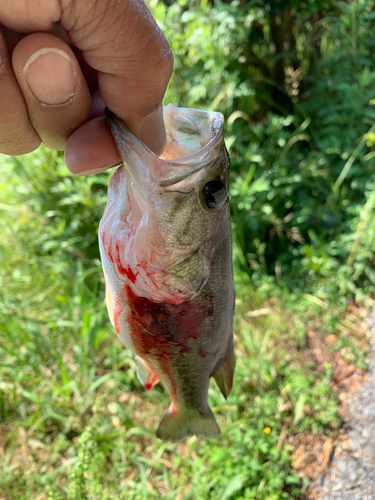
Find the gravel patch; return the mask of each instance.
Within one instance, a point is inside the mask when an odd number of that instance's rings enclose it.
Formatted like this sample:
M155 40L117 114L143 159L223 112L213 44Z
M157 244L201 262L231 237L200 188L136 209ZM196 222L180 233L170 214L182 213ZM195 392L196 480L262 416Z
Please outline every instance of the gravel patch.
M337 499L344 500L375 500L375 494L375 312L368 320L372 334L372 355L369 361L369 378L348 402L348 416L345 420L344 431L349 437L349 444L344 451L339 445L335 448L331 466L315 480L315 490L320 500L333 500Z

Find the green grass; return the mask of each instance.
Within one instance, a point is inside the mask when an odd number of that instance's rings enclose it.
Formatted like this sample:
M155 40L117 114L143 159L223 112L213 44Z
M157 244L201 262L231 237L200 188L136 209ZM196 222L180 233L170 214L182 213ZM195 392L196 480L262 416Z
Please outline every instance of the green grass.
M80 257L74 247L56 245L66 237L73 238L67 223L61 230L61 215L50 220L45 216L36 192L29 197L30 186L25 179L22 192L17 191L17 161L3 159L1 166L6 181L0 185L2 209L3 232L0 238L0 249L5 265L1 267L0 319L0 499L125 499L213 500L246 499L271 500L297 498L305 486L291 467L292 446L288 444L288 437L299 431L333 433L339 424L337 395L330 390L331 370L319 371L306 354L306 324L325 313L325 321L318 324L329 334L336 330L342 315L328 306L327 302L288 292L265 281L264 286L255 290L247 275L236 268L237 309L235 320L235 335L237 363L233 393L226 402L212 381L208 399L223 432L219 439L205 441L193 437L180 444L164 443L155 438L154 432L168 405L168 397L160 386L145 392L136 377L133 357L119 342L109 322L105 308L103 278L95 247L86 251L90 258ZM337 345L344 348L356 363L363 363L363 353L355 356L356 344L343 333ZM26 166L38 158L50 158L51 153L41 151L27 157ZM78 229L77 243L94 224L91 220ZM80 192L82 179L74 179L71 189ZM55 185L60 180L52 176L51 184ZM45 245L53 238L55 245Z
M362 301L375 290L374 251L375 229L373 167L375 150L373 95L373 4L341 4L334 16L316 24L312 32L322 43L315 66L310 68L309 16L317 9L324 16L320 2L298 8L294 28L305 91L287 111L272 100L272 79L263 78L257 59L271 70L276 59L268 37L270 22L262 4L242 8L235 3L174 1L172 5L152 0L153 13L170 41L176 58L174 75L165 102L222 111L227 118L226 137L232 159L231 192L236 290L235 345L237 361L233 393L226 402L212 382L208 399L223 432L218 440L203 441L193 437L178 445L159 442L153 434L168 405L168 397L160 386L145 392L136 376L133 356L119 343L107 317L96 230L106 202L107 174L74 179L67 171L61 154L43 149L21 158L0 158L0 500L122 500L166 499L171 500L273 500L298 498L307 486L292 469L292 436L301 432L334 436L340 424L338 395L332 390L334 371L329 361L340 355L349 363L366 369L366 335L358 317L347 313L348 296ZM309 345L311 332L321 339L327 338L327 362L318 364ZM254 50L249 58L249 40Z
M0 475L1 492L8 498L27 498L43 493L53 498L159 498L162 487L164 498L234 498L240 491L244 498L289 498L282 491L288 483L292 489L299 481L290 468L287 448L277 449L277 442L282 426L277 403L283 383L277 382L277 372L272 364L272 353L267 345L267 337L253 336L248 328L243 330L243 338L237 343L238 361L234 393L226 403L215 387L210 389L210 401L224 433L217 441L202 441L192 438L182 445L163 444L153 436L158 421L168 405L168 398L160 388L145 393L135 377L134 362L128 352L120 346L105 317L102 292L97 295L85 287L84 278L76 275L69 298L58 310L55 305L45 311L38 311L39 320L29 317L14 317L3 314L1 325L1 348L2 439L5 452ZM269 426L273 429L268 436L262 431Z

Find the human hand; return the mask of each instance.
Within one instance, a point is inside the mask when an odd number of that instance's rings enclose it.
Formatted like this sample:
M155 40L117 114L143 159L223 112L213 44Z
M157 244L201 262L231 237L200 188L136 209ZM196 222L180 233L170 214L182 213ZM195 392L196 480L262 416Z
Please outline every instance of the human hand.
M103 171L121 162L104 116L105 105L126 123L133 133L139 137L158 155L165 148L166 136L162 111L162 100L173 69L173 56L168 43L142 0L0 0L0 154L21 155L35 150L42 142L51 149L65 150L65 162L73 174L88 174Z

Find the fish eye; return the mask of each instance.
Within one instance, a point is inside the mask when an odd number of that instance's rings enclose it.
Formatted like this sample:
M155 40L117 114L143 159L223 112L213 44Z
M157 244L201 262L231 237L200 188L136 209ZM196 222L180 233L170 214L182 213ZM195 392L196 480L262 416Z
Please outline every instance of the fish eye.
M221 181L217 180L211 180L206 183L203 188L203 198L205 205L209 208L215 208L222 204L225 200L227 195L225 186Z

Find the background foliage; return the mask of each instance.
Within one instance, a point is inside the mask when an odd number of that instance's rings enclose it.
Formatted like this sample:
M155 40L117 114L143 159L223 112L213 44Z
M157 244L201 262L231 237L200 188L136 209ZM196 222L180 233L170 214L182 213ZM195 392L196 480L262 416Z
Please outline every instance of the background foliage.
M283 277L288 283L313 286L321 279L332 293L361 295L363 290L373 292L375 280L371 268L374 244L371 231L354 236L359 224L361 210L373 191L374 143L374 63L375 43L373 32L375 15L373 1L342 3L277 1L273 2L227 3L174 3L169 9L158 3L156 11L174 50L177 70L167 98L189 106L201 106L221 110L227 118L227 141L232 157L232 201L233 223L243 267L256 279L263 275ZM367 227L374 222L370 208L364 222ZM334 285L328 282L333 271L339 278ZM173 34L180 30L180 37Z
M347 360L365 368L364 353L354 334L356 322L343 316L343 309L351 297L359 300L374 292L375 196L373 169L375 155L374 98L375 68L374 1L238 1L149 0L150 8L167 36L175 56L175 72L164 103L222 111L226 119L226 140L232 159L230 199L234 242L234 263L237 292L236 335L237 368L234 392L226 404L213 386L210 390L210 402L224 432L216 442L191 439L177 446L156 441L152 433L169 400L159 386L145 394L137 380L132 356L115 339L105 310L96 231L105 205L108 174L74 179L65 168L62 154L43 149L21 158L0 157L0 258L0 495L7 499L147 499L278 499L299 497L306 485L292 469L290 437L299 432L333 434L339 425L337 396L330 390L333 376L331 366L319 367L307 355L307 329L313 324L336 339L332 351L341 350Z

